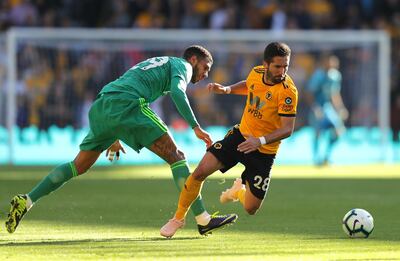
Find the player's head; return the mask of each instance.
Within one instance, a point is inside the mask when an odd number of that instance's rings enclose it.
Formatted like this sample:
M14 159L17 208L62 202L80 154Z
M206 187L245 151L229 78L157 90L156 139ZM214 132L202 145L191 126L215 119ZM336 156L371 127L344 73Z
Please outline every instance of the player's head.
M191 80L192 83L195 83L207 77L213 63L213 59L211 53L205 48L201 46L197 45L192 45L185 50L183 54L183 58L189 62L192 66L193 68L193 72Z
M340 62L338 57L334 55L330 55L329 58L328 62L329 66L329 68L339 69L340 65Z
M290 60L291 50L287 44L279 42L273 42L268 44L264 51L264 61L263 63L267 70L266 72L267 82L275 84L282 82L285 78L289 66Z
M340 62L337 56L330 53L331 52L325 52L327 53L322 53L319 59L321 63L321 67L327 71L327 70L332 69L339 69L340 63Z

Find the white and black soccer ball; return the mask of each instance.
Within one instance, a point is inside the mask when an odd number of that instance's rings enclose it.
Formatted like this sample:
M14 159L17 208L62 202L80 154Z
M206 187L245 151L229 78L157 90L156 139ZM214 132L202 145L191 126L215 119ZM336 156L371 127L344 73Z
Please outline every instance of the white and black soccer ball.
M367 238L372 232L374 228L374 221L372 215L364 209L355 208L346 213L344 217L342 222L342 226L344 231L349 237L356 238Z

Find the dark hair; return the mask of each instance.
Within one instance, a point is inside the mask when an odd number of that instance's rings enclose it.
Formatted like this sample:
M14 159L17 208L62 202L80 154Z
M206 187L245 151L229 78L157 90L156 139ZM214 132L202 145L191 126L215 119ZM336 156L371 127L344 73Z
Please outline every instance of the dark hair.
M186 60L189 60L192 56L196 56L198 58L203 59L208 58L212 63L213 61L213 59L211 53L205 48L199 45L194 45L190 46L185 50L183 54L183 58Z
M273 42L269 44L268 44L264 51L264 61L268 62L268 63L272 61L273 57L278 56L283 57L290 56L291 52L291 50L289 46L287 44L279 42Z

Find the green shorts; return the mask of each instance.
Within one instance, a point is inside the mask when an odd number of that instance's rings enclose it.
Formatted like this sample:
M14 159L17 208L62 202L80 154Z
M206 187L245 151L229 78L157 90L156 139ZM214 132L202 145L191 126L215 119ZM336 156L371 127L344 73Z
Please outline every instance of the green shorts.
M149 147L153 142L164 134L168 132L167 126L149 107L143 98L132 97L124 93L106 93L99 95L90 108L89 115L90 131L80 145L80 149L84 151L101 151L105 150L118 139L122 141L133 149L138 152L144 147Z

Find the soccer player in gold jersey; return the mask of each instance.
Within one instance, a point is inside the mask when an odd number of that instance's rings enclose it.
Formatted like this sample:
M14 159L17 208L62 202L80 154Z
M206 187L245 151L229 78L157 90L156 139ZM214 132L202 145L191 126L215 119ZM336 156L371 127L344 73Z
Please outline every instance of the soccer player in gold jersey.
M229 86L224 86L217 83L211 83L207 86L209 90L218 94L230 94L247 95L246 103L240 124L233 127L222 140L215 142L208 150L195 170L188 178L181 192L176 213L160 230L160 234L165 237L172 237L184 224L184 220L190 206L200 193L204 180L210 175L218 170L225 172L240 162L244 165L245 169L240 178L236 179L232 187L223 192L220 197L221 203L239 201L250 215L254 215L260 207L267 192L270 180L270 172L281 140L290 136L294 129L298 96L296 87L287 72L289 67L291 51L288 45L284 43L274 42L267 45L264 51L263 65L254 67L248 75L247 79Z

